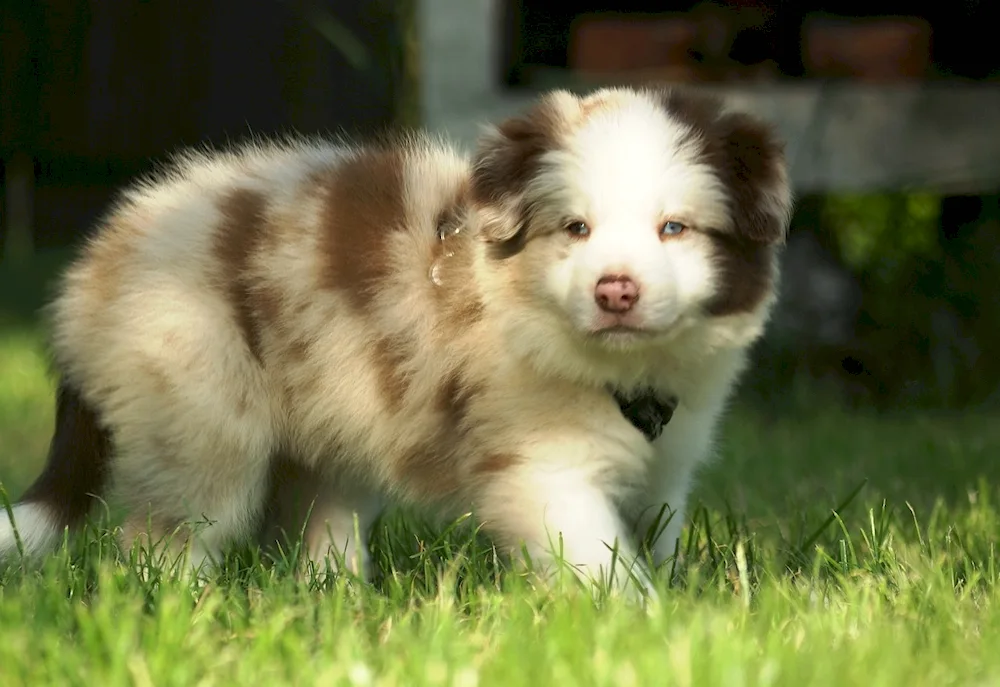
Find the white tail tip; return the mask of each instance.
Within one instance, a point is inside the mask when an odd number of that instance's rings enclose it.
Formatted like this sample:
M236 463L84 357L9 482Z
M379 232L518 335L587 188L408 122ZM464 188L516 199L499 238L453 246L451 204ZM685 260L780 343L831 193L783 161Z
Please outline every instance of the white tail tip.
M8 561L17 557L19 552L17 538L19 537L25 557L32 557L54 548L58 542L62 529L57 518L46 505L35 503L21 503L13 505L13 524L5 509L0 508L0 560Z

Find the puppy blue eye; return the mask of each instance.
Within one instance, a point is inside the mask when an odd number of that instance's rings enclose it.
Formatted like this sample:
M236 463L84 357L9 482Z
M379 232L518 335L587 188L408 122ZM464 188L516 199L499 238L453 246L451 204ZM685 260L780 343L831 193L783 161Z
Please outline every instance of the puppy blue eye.
M565 227L566 232L575 237L587 237L590 233L589 227L583 222L577 221L569 224Z
M666 221L662 227L660 232L662 236L675 236L682 233L687 228L682 223L674 221Z

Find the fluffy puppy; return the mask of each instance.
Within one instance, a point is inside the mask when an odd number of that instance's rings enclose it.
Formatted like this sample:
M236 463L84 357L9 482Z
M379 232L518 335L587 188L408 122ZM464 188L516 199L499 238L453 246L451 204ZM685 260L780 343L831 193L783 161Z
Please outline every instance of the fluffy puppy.
M602 89L582 98L557 90L485 134L471 160L440 141L418 136L383 145L356 146L310 140L183 157L164 174L127 189L65 276L50 310L54 356L60 376L55 433L45 471L12 510L24 550L32 554L48 549L87 513L93 495L107 494L127 508L124 537L161 536L181 528L196 565L257 528L277 455L293 469L313 497L307 549L315 558L346 551L352 567L367 575L366 548L355 541L355 516L364 534L387 498L448 516L472 512L501 546L528 550L536 564L552 561L553 547L583 575L607 575L636 561L636 537L665 506L673 516L652 551L656 563L674 554L694 469L709 456L714 429L769 315L776 294L777 250L784 241L791 203L782 147L764 123L690 92ZM14 528L0 524L0 552L15 550Z

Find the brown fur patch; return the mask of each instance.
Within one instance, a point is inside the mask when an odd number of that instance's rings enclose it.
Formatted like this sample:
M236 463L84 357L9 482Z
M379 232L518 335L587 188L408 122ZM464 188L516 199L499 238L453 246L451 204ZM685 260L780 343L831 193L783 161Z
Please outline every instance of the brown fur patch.
M451 202L443 206L438 213L435 223L439 236L448 237L458 229L462 228L465 222L469 190L468 184L461 184Z
M476 464L473 470L477 475L482 475L486 476L502 472L507 470L519 463L521 459L517 456L513 454L501 453L494 453L486 456Z
M481 320L484 306L474 287L474 281L470 268L473 247L471 238L468 234L467 214L469 191L468 184L463 183L456 192L452 201L441 208L436 219L436 229L441 239L435 248L434 256L443 278L443 287L434 289L434 294L447 314L450 323L459 328L467 327Z
M447 318L448 329L440 333L446 338L451 336L450 331L467 329L482 320L485 310L485 306L471 281L472 277L468 274L464 264L452 266L445 265L445 282L443 287L436 289L435 293L441 305L441 309ZM454 256L448 260L459 257Z
M466 329L482 319L485 307L478 292L470 269L469 246L456 247L454 254L439 259L438 266L441 270L442 286L435 288L434 293L442 313L447 321L448 330L440 332L446 338L451 335L449 331ZM456 236L455 243L460 240Z
M345 292L352 304L359 309L367 307L390 269L386 247L390 232L401 229L405 223L404 182L404 155L398 150L387 149L366 152L346 161L328 175L328 186L324 206L324 227L320 245L325 264L320 283L323 288Z
M781 173L784 162L783 147L767 125L746 114L723 112L721 100L712 96L674 91L659 93L659 100L668 116L688 124L692 132L685 145L696 146L701 158L713 168L732 200L733 230L724 232L709 229L721 278L715 295L705 308L710 315L718 316L753 311L773 288L772 264L775 258L775 247L784 241L786 217L774 213L780 210L768 196L784 184Z
M784 218L774 215L766 197L768 190L776 190L782 182L781 169L784 165L784 147L774 135L771 127L755 118L743 113L724 113L722 101L717 97L687 92L671 91L659 93L660 102L668 116L691 126L691 135L686 144L697 146L702 160L713 168L733 200L734 232L742 239L768 244L782 243L785 233Z
M96 410L87 403L76 389L64 380L57 387L55 428L44 470L22 497L21 501L46 504L54 513L62 526L74 526L87 514L93 502L92 497L102 495L109 472L112 447L111 434L101 424Z
M714 126L722 111L723 101L717 96L675 89L653 90L649 91L660 104L665 113L673 120L686 124L691 128L688 136L679 145L692 144L705 146L713 136Z
M459 488L459 461L469 447L463 446L466 433L467 418L471 399L482 391L478 384L470 382L461 370L456 370L449 375L438 390L435 405L436 410L443 415L441 429L430 441L414 447L403 456L398 467L401 478L419 489L425 496L442 497L454 492Z
M399 476L404 483L416 488L423 497L431 499L442 498L457 491L460 486L458 470L453 447L449 444L438 441L432 441L414 447L403 455L398 466Z
M480 321L484 314L485 307L481 300L477 298L470 298L462 301L454 312L454 325L461 327L467 327Z
M461 370L456 370L450 374L438 392L437 407L445 416L447 429L452 432L462 432L471 399L482 391L478 384L472 383L465 379L464 374Z
M270 311L272 322L277 316L277 296L255 287L250 270L251 260L264 235L266 226L265 214L267 204L266 199L261 193L248 189L238 189L227 196L218 204L223 218L215 237L214 250L223 272L223 285L226 290L239 327L251 353L258 361L262 361L261 352L261 332L254 311Z
M310 399L315 397L319 393L321 385L321 377L315 374L302 375L293 382L286 382L283 387L283 399L285 403L290 409L302 403L302 399Z
M260 326L267 327L275 326L280 320L282 309L282 301L280 293L273 289L265 288L263 284L258 284L257 288L253 289L254 303L254 313Z
M721 150L710 158L734 201L735 230L740 237L757 243L778 244L785 242L786 217L775 215L772 201L767 198L768 192L776 191L783 182L780 171L784 164L783 148L767 126L743 114L727 114L717 123L717 134L721 143Z
M724 115L715 128L718 144L709 157L733 200L734 236L714 237L722 278L715 297L708 307L710 314L719 315L753 311L773 288L772 264L775 259L776 246L784 242L787 218L775 213L774 201L766 197L783 183L780 170L784 162L782 149L766 126L745 115Z
M490 218L482 228L482 237L491 242L505 242L514 238L523 227L529 208L522 196L525 187L529 180L538 173L541 157L547 152L558 148L562 132L569 126L567 104L573 101L578 107L579 101L564 92L544 97L539 103L524 115L510 118L501 123L492 134L482 140L474 160L470 194L472 202L481 207L491 207Z
M754 311L772 290L773 282L772 265L775 250L772 246L751 242L727 234L715 233L711 235L718 279L715 294L706 305L707 313L715 317Z
M378 371L380 388L386 405L390 411L395 412L401 409L404 398L409 388L410 383L402 368L409 357L409 342L398 336L386 336L377 340L372 349L372 359Z
M522 221L513 234L506 239L500 242L492 242L489 248L488 255L494 260L502 262L511 258L517 255L523 251L527 244L527 221Z
M301 363L308 360L311 346L310 341L302 336L291 341L288 345L286 352L288 359L295 363Z

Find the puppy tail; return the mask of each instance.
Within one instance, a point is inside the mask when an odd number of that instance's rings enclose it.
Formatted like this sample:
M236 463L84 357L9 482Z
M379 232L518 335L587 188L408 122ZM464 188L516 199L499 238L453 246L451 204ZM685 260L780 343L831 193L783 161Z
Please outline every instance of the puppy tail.
M55 426L46 463L42 473L18 501L8 511L6 497L0 513L0 560L9 561L21 554L30 558L50 551L57 546L65 529L77 527L87 514L92 504L92 497L102 496L106 485L111 452L110 433L100 425L96 411L82 399L76 388L62 380L57 391Z

